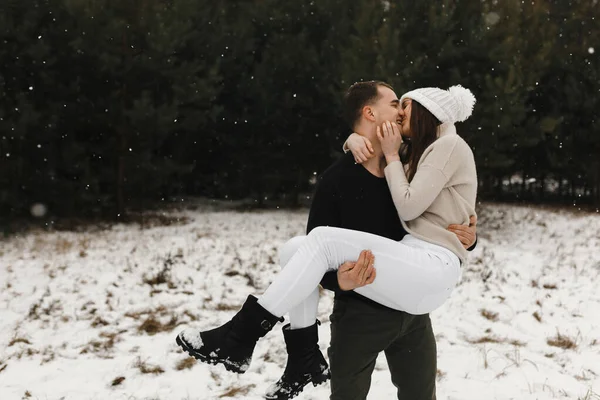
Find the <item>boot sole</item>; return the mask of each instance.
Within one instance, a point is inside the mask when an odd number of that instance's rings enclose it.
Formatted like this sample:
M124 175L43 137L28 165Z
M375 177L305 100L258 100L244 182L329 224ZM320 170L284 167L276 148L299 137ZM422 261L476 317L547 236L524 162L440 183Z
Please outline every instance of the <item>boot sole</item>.
M212 365L223 365L227 371L242 374L246 372L247 366L245 368L235 363L225 360L214 357L208 357L201 353L197 352L183 339L178 335L176 338L176 343L186 352L192 357L201 362Z
M303 392L304 388L310 383L315 387L323 384L330 380L331 376L329 369L327 371L318 376L311 376L309 380L308 380L301 386L296 390L285 396L269 396L265 395L264 398L267 400L287 400L292 399L296 397Z

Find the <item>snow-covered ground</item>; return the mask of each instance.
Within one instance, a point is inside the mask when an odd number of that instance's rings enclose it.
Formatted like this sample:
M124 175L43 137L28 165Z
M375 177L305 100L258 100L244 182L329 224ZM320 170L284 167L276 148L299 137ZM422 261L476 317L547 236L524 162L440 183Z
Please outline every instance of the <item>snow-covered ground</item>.
M174 343L176 333L188 326L208 329L226 321L250 293L261 293L278 269L276 248L288 239L304 231L307 211L236 212L204 207L169 214L181 218L180 223L164 226L117 225L103 229L54 233L34 232L0 242L0 400L27 399L142 399L181 400L228 398L260 400L267 387L279 377L286 360L280 325L258 345L251 369L244 375L229 374L221 367L210 367L187 358ZM483 205L480 210L479 243L463 273L463 280L448 303L431 315L438 342L438 399L459 400L506 399L597 399L600 388L600 216L503 205ZM373 380L369 400L396 398L384 358L379 358ZM327 292L320 303L321 347L326 350L329 339L328 317L333 300ZM308 388L298 399L328 399L329 385Z

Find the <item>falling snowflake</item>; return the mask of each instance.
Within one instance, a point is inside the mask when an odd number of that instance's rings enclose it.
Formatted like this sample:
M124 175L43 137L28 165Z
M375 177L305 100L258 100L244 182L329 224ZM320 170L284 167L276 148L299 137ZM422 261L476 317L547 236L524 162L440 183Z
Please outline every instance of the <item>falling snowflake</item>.
M40 218L46 215L47 211L47 207L43 204L39 203L34 203L36 204L33 204L30 210L32 216L39 218Z

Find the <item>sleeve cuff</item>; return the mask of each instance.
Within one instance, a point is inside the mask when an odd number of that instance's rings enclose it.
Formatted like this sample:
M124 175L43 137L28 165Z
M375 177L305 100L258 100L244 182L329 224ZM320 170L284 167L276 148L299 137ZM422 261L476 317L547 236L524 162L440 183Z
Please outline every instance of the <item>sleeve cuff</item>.
M467 251L472 251L476 248L478 240L476 237L476 240L472 246L467 249Z
M397 169L397 167L393 166L398 163L399 163L401 167L401 173L404 173L403 167L401 162L400 160L396 160L389 163L388 163L384 169L384 172L393 173L392 171L396 171ZM391 168L389 167L392 166Z
M401 161L396 160L386 165L384 169L384 173L389 185L390 182L398 183L399 182L404 185L408 185L409 183L407 179L403 164L402 165Z
M342 291L339 285L339 283L337 277L337 270L333 270L335 271L330 271L324 274L324 275L320 283L323 288L334 292L340 292Z

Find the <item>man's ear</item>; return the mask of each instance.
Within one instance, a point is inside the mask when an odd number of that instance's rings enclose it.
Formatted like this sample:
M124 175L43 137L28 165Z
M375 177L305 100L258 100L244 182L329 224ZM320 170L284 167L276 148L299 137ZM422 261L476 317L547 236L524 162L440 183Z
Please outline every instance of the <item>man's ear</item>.
M364 118L372 122L375 122L376 120L375 116L375 112L371 106L364 106L362 110L362 114Z

